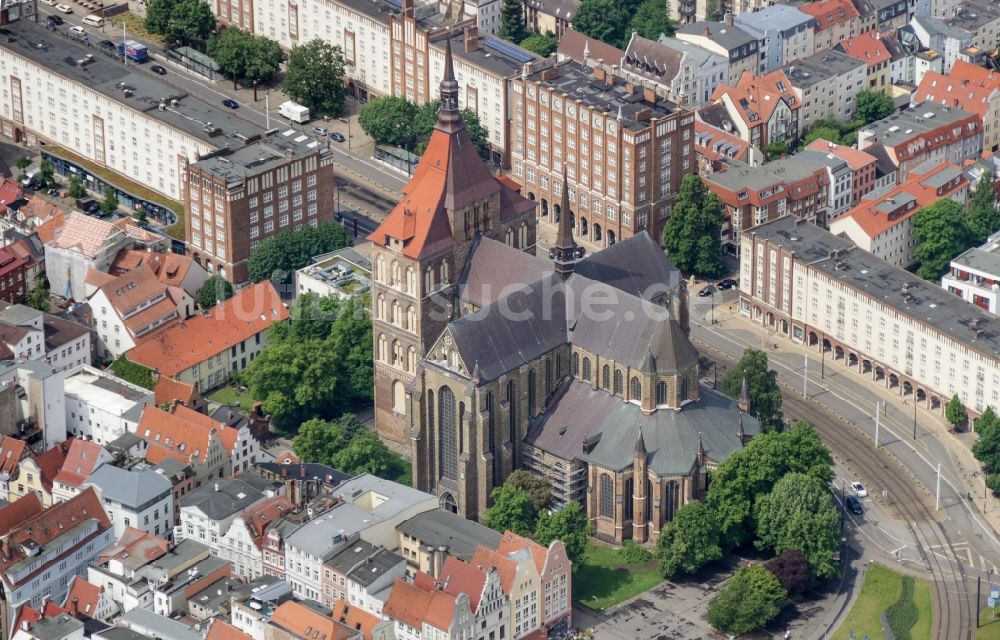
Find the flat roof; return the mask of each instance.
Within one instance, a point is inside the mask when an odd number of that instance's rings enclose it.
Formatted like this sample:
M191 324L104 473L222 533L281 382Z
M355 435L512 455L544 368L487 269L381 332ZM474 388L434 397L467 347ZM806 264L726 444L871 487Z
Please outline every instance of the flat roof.
M921 323L967 347L993 358L1000 358L1000 318L970 303L965 302L936 284L928 282L857 247L851 241L833 234L813 224L802 222L791 216L786 216L753 228L747 232L753 237L768 240L796 252L798 260L813 269L824 272L830 279L840 281L903 315ZM829 257L832 250L841 250L837 258ZM980 334L973 328L975 322L983 329Z
M467 62L478 68L486 70L500 77L510 78L520 74L524 63L542 59L537 54L513 44L502 40L498 37L482 33L477 36L476 46L469 51L465 49L464 40L465 34L461 31L457 31L450 39L453 57ZM445 39L431 41L431 46L440 50L442 56L444 55Z
M974 114L961 109L938 104L928 101L901 112L896 112L885 118L867 125L860 130L864 134L873 136L873 142L880 143L888 147L892 147L910 140L916 136L948 125L955 122L969 117Z
M143 404L151 403L153 398L152 392L128 384L121 380L104 375L88 366L78 370L66 378L64 384L65 394L79 399L91 405L98 407L110 413L121 415L132 409L138 404Z
M993 234L982 246L971 248L956 257L950 262L954 265L962 266L992 275L1000 277L1000 234Z
M193 163L193 167L225 179L228 185L240 185L246 178L272 170L276 167L318 152L323 157L331 154L328 141L316 139L298 130L288 128L225 153L221 152Z
M750 45L752 50L747 52L747 56L757 51L757 38L741 28L737 25L730 25L724 22L699 21L690 24L678 27L676 32L681 34L706 37L716 44L729 51Z
M119 619L120 623L134 631L151 633L162 640L202 640L200 634L193 629L181 623L140 607L136 607L123 614Z
M866 68L865 62L836 50L829 49L784 65L781 69L794 87L801 88L808 88L829 78L845 74L859 68Z
M479 545L494 550L499 546L502 535L498 532L483 525L442 509L434 509L415 516L397 526L397 530L415 538L424 544L436 547L444 546L449 554L466 561L472 558Z

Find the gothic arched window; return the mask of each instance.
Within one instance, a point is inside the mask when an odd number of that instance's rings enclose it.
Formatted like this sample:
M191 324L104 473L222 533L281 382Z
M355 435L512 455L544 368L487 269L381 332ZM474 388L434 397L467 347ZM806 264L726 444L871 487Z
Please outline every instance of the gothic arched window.
M450 388L445 386L439 390L439 416L438 425L440 472L440 476L457 480L457 455L458 440L457 427L455 418L456 414L454 395Z
M613 482L609 474L603 473L600 478L600 516L614 518L614 495Z
M605 364L602 370L602 388L609 391L611 382L610 377L610 370L609 365Z
M655 403L658 405L663 405L667 404L667 385L665 381L659 381L656 386Z
M536 414L536 375L534 370L530 370L528 376L528 417L531 418Z
M621 371L616 370L614 374L614 395L623 395L623 376Z
M591 381L591 360L586 356L583 360L583 380L587 381Z
M630 385L630 400L641 400L642 395L642 391L640 379L636 376L631 378Z

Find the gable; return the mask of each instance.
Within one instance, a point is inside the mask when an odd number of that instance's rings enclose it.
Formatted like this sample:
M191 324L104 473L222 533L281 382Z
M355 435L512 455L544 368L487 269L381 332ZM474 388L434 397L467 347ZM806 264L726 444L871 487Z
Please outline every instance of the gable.
M464 360L456 343L455 338L449 325L437 339L430 350L425 357L425 359L450 369L458 371L461 375L467 378L471 376L472 373Z

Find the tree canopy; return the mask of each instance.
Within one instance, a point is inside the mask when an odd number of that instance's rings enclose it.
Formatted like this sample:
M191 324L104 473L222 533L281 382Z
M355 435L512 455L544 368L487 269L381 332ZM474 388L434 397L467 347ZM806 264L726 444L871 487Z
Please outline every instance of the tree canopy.
M76 174L71 174L68 179L68 193L69 197L78 199L86 197L87 193L86 188L84 187L82 179Z
M104 196L100 206L104 214L109 215L116 212L119 207L119 200L116 191L110 187L106 187L104 191Z
M722 390L728 395L736 399L740 395L743 379L747 379L750 402L750 414L759 420L764 431L779 430L783 427L783 415L781 410L782 398L780 388L777 381L777 371L769 369L767 352L750 348L745 350L740 362L728 372L722 381Z
M384 444L373 431L369 430L352 414L346 414L330 422L315 417L302 423L293 441L293 450L298 457L305 462L324 464L351 475L369 473L390 480L407 482L408 463Z
M976 234L963 207L953 200L945 198L919 210L912 218L912 231L915 242L914 257L918 263L916 274L920 277L936 283L946 271L951 260L976 243Z
M528 496L534 509L539 512L548 509L551 505L551 486L548 480L525 469L519 469L514 471L511 475L507 477L505 484L509 484L518 489L525 492Z
M292 100L309 108L314 117L326 118L339 116L344 109L345 93L343 84L344 68L344 60L341 48L318 38L301 45L293 47L289 56L282 88Z
M718 529L709 505L701 501L692 501L678 509L673 520L664 525L657 540L655 551L659 569L664 578L669 579L680 574L690 574L695 572L707 563L720 559L723 555Z
M865 125L885 118L892 114L894 110L894 105L892 99L887 95L879 91L866 89L859 92L856 97L856 115Z
M805 557L798 549L789 549L769 561L765 565L767 569L773 573L787 593L794 594L802 592L812 582L812 575Z
M178 0L149 0L146 9L146 15L144 21L144 27L150 32L154 34L164 36L167 32L169 22L174 9L178 5Z
M504 0L501 9L501 22L499 32L499 36L504 39L514 43L520 43L527 35L527 31L525 26L524 7L522 0Z
M632 19L641 3L637 0L582 0L576 12L572 17L572 25L574 29L586 35L616 47L624 49L627 45L631 34L630 28Z
M574 563L574 569L580 566L585 557L588 537L591 532L591 522L579 502L574 501L559 510L552 512L546 509L539 512L534 535L535 541L544 546L548 546L553 540L561 540L565 546L568 558Z
M967 419L967 412L958 394L956 392L947 404L945 408L945 415L947 422L956 428Z
M386 96L370 99L359 111L359 123L362 128L376 143L401 147L418 154L422 153L426 146L438 117L439 100L432 100L419 107L401 97ZM482 126L476 113L468 109L461 109L461 115L471 140L483 158L489 154L488 130Z
M759 498L754 507L758 548L771 550L777 554L793 549L800 551L805 557L812 575L822 579L834 577L838 571L838 566L834 559L834 554L840 543L839 529L840 515L826 484L816 477L796 472L791 472L782 477L769 493Z
M521 40L520 45L523 48L533 52L542 57L546 58L558 48L558 41L554 36L547 34L532 33Z
M111 364L111 371L118 377L138 386L151 390L154 388L156 381L156 375L153 370L143 365L135 363L127 359L124 354L115 359Z
M483 520L484 525L501 533L508 530L523 536L533 536L538 515L533 508L530 498L526 492L508 483L506 483L492 490L491 496L492 504L486 511Z
M777 616L787 601L787 594L776 577L762 565L753 565L740 569L719 591L708 607L708 621L715 627L727 634L740 635L761 628Z
M666 3L662 0L643 0L636 9L630 24L630 31L637 32L641 37L656 41L662 33L672 38L676 31L676 24L668 16Z
M192 43L205 41L215 26L215 19L210 6L203 0L179 0L172 8L166 23L165 30L160 34L170 41L187 45Z
M722 257L720 234L724 218L721 205L717 197L705 185L697 174L686 174L683 179L671 214L662 232L662 243L675 266L682 271L715 278L726 272Z
M197 294L197 298L198 306L203 310L211 308L217 304L230 298L234 295L234 290L231 284L216 273L207 279Z
M232 79L235 88L239 82L246 86L252 86L270 81L278 72L285 59L285 55L278 42L231 26L207 41L207 52L216 62L224 73Z
M1000 419L992 407L988 406L974 423L974 428L979 437L972 446L972 452L976 459L981 462L985 471L988 475L987 484L995 496L1000 496Z
M47 280L42 276L38 276L35 281L34 286L27 294L25 301L27 305L35 309L46 313L51 310L51 305L50 292Z
M289 283L296 270L308 265L312 257L352 245L353 240L337 221L326 221L315 227L307 224L297 231L287 230L262 241L252 253L248 261L248 270L250 281L257 282L268 279L281 283Z
M993 184L992 172L984 171L977 184L974 192L969 200L968 209L969 224L975 234L977 243L983 243L991 235L1000 230L1000 209L997 205L996 194Z

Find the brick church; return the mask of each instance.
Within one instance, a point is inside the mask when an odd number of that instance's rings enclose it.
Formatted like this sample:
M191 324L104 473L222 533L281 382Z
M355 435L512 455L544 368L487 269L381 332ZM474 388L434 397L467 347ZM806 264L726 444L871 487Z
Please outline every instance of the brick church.
M572 237L572 211L564 178L556 243L546 259L535 256L535 204L489 172L464 128L449 44L440 91L441 108L425 152L399 202L369 239L372 244L376 427L382 437L411 447L415 487L439 496L442 506L473 520L483 517L491 491L522 466L550 479L556 502L582 501L599 537L618 544L627 539L650 543L682 504L704 496L708 472L760 430L758 422L749 415L746 393L736 402L700 384L698 356L688 337L687 289L657 243L645 231L586 258Z

